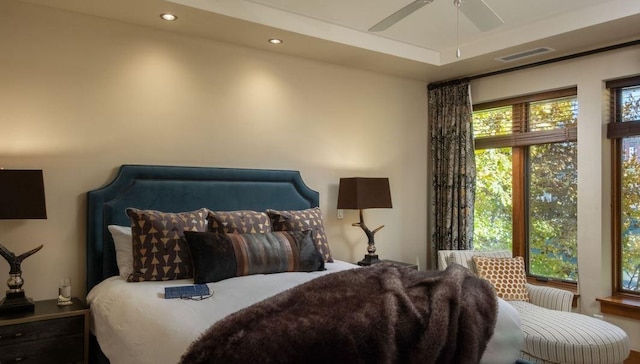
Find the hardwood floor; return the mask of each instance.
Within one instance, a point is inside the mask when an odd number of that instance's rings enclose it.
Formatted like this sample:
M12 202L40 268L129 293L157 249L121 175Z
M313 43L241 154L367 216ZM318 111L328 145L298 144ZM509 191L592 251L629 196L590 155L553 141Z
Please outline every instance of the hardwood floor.
M629 357L624 361L624 364L640 364L640 352L631 350Z

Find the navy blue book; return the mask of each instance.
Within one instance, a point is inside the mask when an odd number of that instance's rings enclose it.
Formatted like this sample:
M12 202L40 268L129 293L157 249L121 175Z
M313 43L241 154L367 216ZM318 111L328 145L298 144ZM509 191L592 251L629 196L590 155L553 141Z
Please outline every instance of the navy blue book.
M193 284L195 285L179 286L165 287L165 299L180 298L187 298L196 297L209 296L210 292L208 286L205 284Z

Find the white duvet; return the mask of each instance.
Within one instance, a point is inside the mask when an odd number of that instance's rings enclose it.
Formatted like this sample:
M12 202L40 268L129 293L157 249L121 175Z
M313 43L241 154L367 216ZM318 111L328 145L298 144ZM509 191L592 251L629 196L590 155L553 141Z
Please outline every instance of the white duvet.
M179 280L175 281L130 283L118 276L109 278L94 287L87 296L87 301L90 306L92 319L91 328L99 343L102 350L112 364L176 364L191 343L215 322L236 311L319 276L358 266L344 262L326 263L327 271L304 273L285 273L239 277L208 284L210 290L214 291L213 297L199 301L172 299L164 299L164 287L193 284L193 280ZM482 359L481 363L514 363L518 357L523 340L518 314L512 306L499 299L499 314L495 332Z

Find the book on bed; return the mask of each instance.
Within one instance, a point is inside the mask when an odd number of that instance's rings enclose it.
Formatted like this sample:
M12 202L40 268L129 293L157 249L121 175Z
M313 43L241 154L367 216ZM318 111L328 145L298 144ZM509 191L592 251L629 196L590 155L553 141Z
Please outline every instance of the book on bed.
M192 285L180 286L165 287L165 299L183 298L202 297L209 296L210 292L209 287L205 284L196 284Z

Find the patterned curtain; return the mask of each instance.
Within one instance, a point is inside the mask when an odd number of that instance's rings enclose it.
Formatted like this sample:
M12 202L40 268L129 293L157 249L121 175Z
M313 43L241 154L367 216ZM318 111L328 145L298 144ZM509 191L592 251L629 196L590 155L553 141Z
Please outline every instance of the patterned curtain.
M433 228L431 252L434 259L438 250L461 250L472 249L473 231L473 218L475 194L475 177L476 173L472 127L472 111L469 80L457 80L457 81L428 85L428 96L433 185Z

